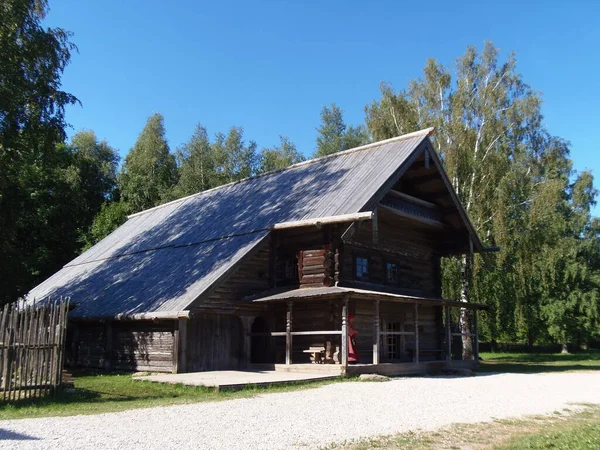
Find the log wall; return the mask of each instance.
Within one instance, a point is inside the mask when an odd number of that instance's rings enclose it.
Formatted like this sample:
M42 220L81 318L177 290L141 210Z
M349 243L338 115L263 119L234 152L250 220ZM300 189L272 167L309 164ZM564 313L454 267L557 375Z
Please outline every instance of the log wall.
M77 367L139 371L172 372L173 351L174 345L173 337L174 325L173 321L162 321L156 322L146 321L114 322L109 325L105 324L80 322L72 325L73 332L71 354L71 360Z
M369 221L360 224L351 238L344 242L339 269L341 273L341 284L348 282L355 282L355 272L354 257L366 257L369 261L369 283L382 285L408 295L438 297L441 293L441 283L439 271L439 258L435 253L437 243L432 233L418 228L392 226L384 222L378 224L379 242L373 243L373 236L372 225ZM386 285L386 267L387 262L397 264L399 280L398 285Z

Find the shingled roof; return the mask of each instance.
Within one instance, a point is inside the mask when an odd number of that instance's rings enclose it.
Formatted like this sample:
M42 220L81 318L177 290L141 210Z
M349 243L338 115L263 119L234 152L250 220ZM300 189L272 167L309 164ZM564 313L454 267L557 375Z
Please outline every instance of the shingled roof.
M267 237L272 227L278 223L357 213L366 210L370 202L394 175L413 160L417 150L433 129L427 129L418 132L293 165L285 169L250 178L209 190L132 215L124 224L100 242L83 253L29 293L27 299L67 296L78 306L71 312L71 317L92 318L127 316L150 313L170 315L183 311L246 255Z

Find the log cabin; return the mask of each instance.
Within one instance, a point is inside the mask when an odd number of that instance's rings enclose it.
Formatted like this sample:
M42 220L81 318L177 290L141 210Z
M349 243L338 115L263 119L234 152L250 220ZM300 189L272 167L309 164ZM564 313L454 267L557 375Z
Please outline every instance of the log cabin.
M489 251L481 243L442 166L429 138L434 129L428 129L319 158L202 192L131 215L124 224L31 291L27 300L68 297L74 306L69 315L68 351L70 364L82 367L179 373L196 371L264 369L287 370L316 370L349 375L363 373L416 374L443 367L474 367L478 360L477 312L484 306L442 298L440 258ZM473 358L463 362L460 344L464 335L473 340ZM455 325L460 310L471 317L472 328L465 334Z

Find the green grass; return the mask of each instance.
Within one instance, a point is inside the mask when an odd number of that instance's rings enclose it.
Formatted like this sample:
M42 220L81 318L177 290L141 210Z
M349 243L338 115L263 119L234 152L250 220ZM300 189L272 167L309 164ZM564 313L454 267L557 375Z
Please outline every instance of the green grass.
M551 426L542 427L543 429L526 435L514 436L507 441L495 447L498 450L540 450L544 449L577 450L585 450L600 449L600 406L594 405L589 407L584 412L559 420L552 421Z
M57 398L26 399L10 403L0 402L0 420L55 416L63 416L85 414L94 414L140 408L211 401L218 401L236 398L251 397L261 393L308 389L343 380L339 379L310 382L301 382L265 387L248 386L240 390L234 391L222 390L218 392L211 388L164 384L133 380L130 374L84 371L75 371L73 375L74 379L74 389L67 389Z
M512 450L589 450L600 449L600 405L585 405L585 410L574 413L568 409L550 416L537 416L520 419L498 420L490 423L468 424L457 424L432 431L415 431L394 435L349 442L339 445L330 445L327 449L362 450L380 449L397 450L467 449Z
M481 353L480 356L483 360L480 365L477 371L482 372L525 373L558 372L581 370L585 370L600 371L600 351L596 350L589 350L589 351L571 354L516 353Z

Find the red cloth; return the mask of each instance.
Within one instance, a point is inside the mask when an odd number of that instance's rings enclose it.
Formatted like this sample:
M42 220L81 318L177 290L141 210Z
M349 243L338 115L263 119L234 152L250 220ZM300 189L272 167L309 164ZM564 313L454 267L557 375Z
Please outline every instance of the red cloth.
M359 363L359 355L356 346L355 336L359 333L354 329L352 322L354 318L353 314L349 314L348 335L348 362Z

